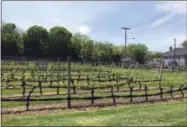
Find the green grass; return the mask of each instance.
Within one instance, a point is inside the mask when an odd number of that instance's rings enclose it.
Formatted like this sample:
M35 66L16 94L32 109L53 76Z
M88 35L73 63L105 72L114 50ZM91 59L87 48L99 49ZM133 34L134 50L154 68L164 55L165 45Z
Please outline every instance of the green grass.
M119 126L138 125L147 126L145 125L156 126L182 126L187 125L186 106L186 102L167 102L169 103L146 104L136 105L120 106L116 108L112 107L103 108L99 109L100 108L94 108L93 110L81 111L73 110L71 111L67 110L63 110L54 112L49 110L47 114L42 114L36 113L24 116L25 115L7 116L3 116L2 119L2 125L5 126Z

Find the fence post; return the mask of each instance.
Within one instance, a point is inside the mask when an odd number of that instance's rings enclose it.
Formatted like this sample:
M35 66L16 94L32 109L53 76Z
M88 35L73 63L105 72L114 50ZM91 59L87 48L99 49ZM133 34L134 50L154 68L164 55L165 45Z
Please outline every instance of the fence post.
M174 86L170 85L170 93L172 100L173 98L173 87Z
M41 96L43 92L42 93L42 88L41 81L39 81L40 94Z
M6 88L9 88L9 82L11 81L7 80L6 83Z
M139 86L139 90L141 90L142 86L139 80L138 82Z
M133 87L129 87L130 89L130 102L133 102L133 98L132 95L133 91Z
M50 80L50 86L52 86L52 80Z
M22 81L22 95L24 98L25 94L25 83L26 85L25 81Z
M113 92L113 87L111 87L111 92L113 100L113 105L116 106L116 103L115 98Z
M74 94L76 94L76 87L74 85L73 88Z
M71 79L71 58L72 57L68 56L68 88L67 95L68 93L67 98L67 106L69 110L71 107L70 93L70 89Z
M60 68L61 70L60 65L60 58L58 58L58 67L57 80L57 95L59 95L59 88L60 76Z
M163 69L163 65L161 60L160 74L159 81L159 87L161 88L162 75Z
M148 101L147 90L147 86L145 84L145 91L146 101Z
M179 88L181 92L182 96L183 99L184 97L183 86L182 84L180 88Z
M160 85L160 97L162 101L163 98L163 89Z
M119 80L120 79L116 78L117 88L118 93L119 91Z
M59 95L59 86L57 86L57 95Z
M91 103L93 107L94 104L94 89L91 89L92 98L92 102Z

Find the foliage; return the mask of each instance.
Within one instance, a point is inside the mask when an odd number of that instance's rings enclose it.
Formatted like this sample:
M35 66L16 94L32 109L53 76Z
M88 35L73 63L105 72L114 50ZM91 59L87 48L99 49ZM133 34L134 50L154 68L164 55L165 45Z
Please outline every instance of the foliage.
M44 56L48 53L49 45L49 40L48 33L46 29L40 26L34 26L30 27L24 35L24 43L25 51L25 55L32 56Z
M50 52L51 54L49 55L59 57L64 57L70 55L71 51L71 37L72 35L66 28L58 26L54 26L56 27L51 28L49 32Z
M130 44L128 47L128 49L130 57L131 57L137 61L137 62L141 63L141 64L145 62L145 56L148 50L149 49L145 46L147 45L141 44Z
M20 55L22 52L23 44L22 40L22 36L19 31L21 29L18 29L16 25L12 23L4 23L2 27L2 40L1 44L2 54L4 56L13 56Z
M106 41L104 42L92 40L89 36L78 33L73 34L65 28L61 26L55 26L48 31L44 27L35 25L30 27L26 32L16 27L16 25L12 23L3 23L2 32L2 56L17 56L19 55L35 57L60 57L66 59L68 55L72 56L72 59L80 59L84 62L90 61L98 63L110 63L114 62L119 65L122 57L125 53L125 45L120 45L118 46ZM151 60L153 58L159 58L162 54L158 52L154 53L150 52L147 47L143 44L130 44L127 48L127 56L138 62L142 64L147 60Z
M182 44L183 47L186 48L187 48L187 40L185 40Z

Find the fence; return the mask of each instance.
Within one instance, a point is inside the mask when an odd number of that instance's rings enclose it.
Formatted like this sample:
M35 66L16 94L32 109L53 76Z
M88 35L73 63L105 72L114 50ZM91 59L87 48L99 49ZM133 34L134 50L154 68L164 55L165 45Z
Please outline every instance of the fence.
M67 100L67 107L71 109L71 100L91 100L91 105L94 106L95 99L96 100L107 98L111 98L114 106L116 106L116 98L128 98L131 103L133 103L133 98L138 97L145 97L145 101L148 101L150 96L159 96L162 101L164 93L165 94L170 94L171 98L175 98L174 97L173 93L177 92L181 92L181 97L185 98L184 97L184 91L187 90L187 87L184 87L184 85L181 85L181 87L175 90L173 90L173 86L170 86L170 90L166 91L162 90L166 88L160 87L154 89L156 89L160 91L157 93L152 94L148 94L148 91L152 89L153 88L149 88L145 85L144 89L142 89L142 83L149 82L160 82L161 80L162 79L149 80L145 80L141 81L135 80L131 77L132 78L124 77L120 77L112 75L107 75L103 77L107 77L106 78L105 80L100 79L102 76L100 75L96 75L96 77L100 77L99 78L98 80L92 79L91 81L89 77L84 78L80 78L80 75L75 75L79 78L72 78L71 71L72 73L71 66L71 62L69 58L68 60L68 68L64 70L67 71L68 69L68 74L64 75L63 73L62 77L55 80L40 79L36 80L24 80L24 78L20 80L14 80L14 78L4 81L6 80L2 81L7 83L17 81L21 81L22 83L21 85L17 85L17 89L23 88L22 89L22 93L23 97L21 98L3 98L0 100L5 101L25 101L26 103L26 110L29 110L30 102L35 101L50 101ZM34 91L34 90L38 88L40 89L40 95L43 95L43 88L47 88L56 89L57 91L57 95L58 95L60 91L58 89L63 88L67 90L67 97L65 98L61 97L51 98L31 98ZM90 97L71 97L70 91L73 90L73 94L77 94L76 91L78 90L82 90L89 91L90 95ZM93 87L89 86L90 81L95 82L109 82L116 81L116 84L114 84L108 83L111 85L105 86ZM123 85L128 85L129 89L124 91L129 92L129 95L115 95L114 88L115 90L115 85L118 92L120 91L120 87L125 86ZM105 89L110 90L110 95L104 96L95 96L95 92L96 88L101 90ZM74 85L75 81L80 82L78 81L83 81L87 82L88 86L85 87L81 86L79 87ZM57 85L57 86L52 85L55 81L58 85L61 80L62 82L67 81L68 81L68 86L63 86ZM30 86L31 90L28 95L29 96L25 96L25 92L26 86ZM138 90L131 86L132 83L137 83L139 84L139 88ZM144 94L140 95L136 95L133 93L139 90L140 91L144 91ZM41 84L45 82L50 82L50 86L44 86ZM119 83L119 80L126 80L126 83ZM35 82L39 85L33 87L32 83ZM84 72L84 69L80 70ZM98 69L94 70L98 72ZM110 74L110 71L106 71L109 72ZM76 71L78 70L73 70ZM47 75L50 76L52 75Z
M164 93L165 94L170 94L170 95L173 100L174 96L173 93L177 92L181 92L181 97L184 98L184 91L187 90L187 87L184 87L184 85L181 85L181 87L177 89L173 90L173 86L170 86L170 90L168 90L164 92L163 91L164 88L160 87L156 89L160 91L157 93L152 94L148 94L148 91L153 89L148 89L148 87L146 86L141 90L136 90L132 87L128 88L130 89L125 91L130 93L128 94L130 95L115 95L114 92L114 88L113 86L103 87L87 88L89 87L69 87L74 90L76 90L74 89L90 91L90 97L70 97L70 96L66 98L61 97L53 98L31 98L31 96L35 89L38 88L40 89L40 93L42 96L42 91L41 89L41 85L37 85L39 86L33 86L27 97L23 98L3 98L0 100L5 101L25 101L26 103L26 110L29 110L30 102L35 101L58 101L67 100L68 103L69 101L69 108L71 108L71 100L91 100L91 105L94 106L94 101L100 99L111 98L115 107L116 103L116 98L129 98L130 102L133 103L133 98L138 97L145 97L145 101L148 101L149 97L154 96L160 96L160 98L162 101ZM110 91L111 95L105 96L94 96L95 90L98 89L110 89ZM144 91L145 94L139 95L134 95L133 93L137 91ZM46 87L42 87L43 88L61 88L68 89L68 87L50 87L44 86ZM75 94L76 94L76 92L72 93Z

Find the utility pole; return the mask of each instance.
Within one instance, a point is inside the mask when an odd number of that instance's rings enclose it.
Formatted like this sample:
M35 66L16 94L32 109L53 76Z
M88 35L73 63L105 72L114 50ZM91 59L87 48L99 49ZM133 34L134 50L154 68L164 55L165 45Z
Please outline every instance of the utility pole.
M175 69L176 63L175 65L176 61L175 59L176 57L176 38L174 38L174 52L173 56L174 60L174 64L173 68L175 71Z
M125 30L125 55L124 53L125 62L126 64L126 59L127 53L126 49L127 45L127 30L130 30L130 28L124 27L120 28Z
M174 38L174 60L175 62L176 54L176 38Z

